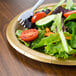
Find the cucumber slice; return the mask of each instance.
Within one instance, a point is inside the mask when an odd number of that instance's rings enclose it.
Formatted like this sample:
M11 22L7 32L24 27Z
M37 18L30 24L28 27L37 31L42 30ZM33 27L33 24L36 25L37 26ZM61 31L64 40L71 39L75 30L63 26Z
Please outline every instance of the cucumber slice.
M47 16L39 20L35 23L37 27L42 27L42 26L46 27L51 26L52 23L56 16L57 15L51 15Z

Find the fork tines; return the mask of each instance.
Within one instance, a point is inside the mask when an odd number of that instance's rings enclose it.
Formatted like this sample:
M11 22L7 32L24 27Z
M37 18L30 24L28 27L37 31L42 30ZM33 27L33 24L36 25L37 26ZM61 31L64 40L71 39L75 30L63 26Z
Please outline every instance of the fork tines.
M24 25L24 20L21 19L18 21L20 25Z

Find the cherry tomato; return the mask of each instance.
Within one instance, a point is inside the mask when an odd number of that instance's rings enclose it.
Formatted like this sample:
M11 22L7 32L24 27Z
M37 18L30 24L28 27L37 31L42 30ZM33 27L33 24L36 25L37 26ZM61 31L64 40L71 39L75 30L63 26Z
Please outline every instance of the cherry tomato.
M31 23L34 23L40 19L46 16L46 13L44 12L39 12L37 13L33 16L31 21L33 22Z
M20 39L21 37L21 40L27 41L31 41L35 40L38 36L38 32L39 33L36 29L27 29L29 30L24 30L21 34Z
M64 13L64 16L67 17L72 14L76 13L76 10L72 11L71 11Z

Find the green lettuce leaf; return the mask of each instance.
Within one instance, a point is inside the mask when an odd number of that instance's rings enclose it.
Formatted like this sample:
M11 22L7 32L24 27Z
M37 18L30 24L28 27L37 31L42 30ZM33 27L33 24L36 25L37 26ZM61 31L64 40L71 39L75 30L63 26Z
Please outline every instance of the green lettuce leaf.
M33 41L31 45L31 47L33 47L37 45L41 40L43 37L44 39L45 30L38 29L40 30L38 30L39 32L38 38Z
M56 44L48 44L45 48L45 53L51 55L52 55L58 58L64 58L65 59L69 57L69 55L65 52L66 51L62 49L64 49L62 43L60 42Z
M56 43L60 41L59 35L57 34L52 34L48 37L42 38L41 41L31 48L33 48L33 49L37 48L48 45L49 44L51 44Z
M17 30L16 32L16 36L19 38L22 32L22 30Z
M75 6L70 9L72 10L76 10L76 6Z
M17 39L26 46L29 47L30 45L30 44L24 41L19 38Z
M62 21L62 18L61 20L62 16L62 12L60 13L58 13L54 19L54 22L51 28L52 31L56 33L57 32L59 32L62 28L62 23L61 25Z
M52 55L58 58L62 58L66 59L70 57L71 56L72 58L72 54L76 54L76 49L72 49L70 45L69 48L69 52L68 53L65 51L61 42L54 44L48 44L45 48L45 53L49 55Z
M71 42L70 40L71 46L72 48L76 48L76 22L73 20L76 19L76 14L72 14L66 18L64 22L65 26L69 27L68 28L68 32L72 33L71 38Z
M68 16L64 21L64 23L70 20L72 20L76 19L76 14L72 14Z
M67 42L63 33L62 28L62 12L57 14L53 24L52 27L51 31L52 30L54 32L58 32L61 39L61 41L65 51L68 52L69 51Z
M72 30L71 41L71 46L72 48L76 48L76 22L73 22L73 27L71 28Z

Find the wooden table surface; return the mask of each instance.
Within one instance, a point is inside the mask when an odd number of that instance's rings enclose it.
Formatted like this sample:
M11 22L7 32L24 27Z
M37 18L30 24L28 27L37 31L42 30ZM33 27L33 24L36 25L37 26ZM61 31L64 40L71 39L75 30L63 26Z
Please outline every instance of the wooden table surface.
M25 10L31 7L35 4L37 0L0 0L0 76L76 76L76 67L74 66L63 66L51 64L43 63L36 61L33 60L27 57L22 55L19 53L14 49L10 46L6 38L6 29L8 25L8 24L16 15ZM45 3L53 3L58 2L58 0L46 0ZM73 1L76 2L76 0Z

